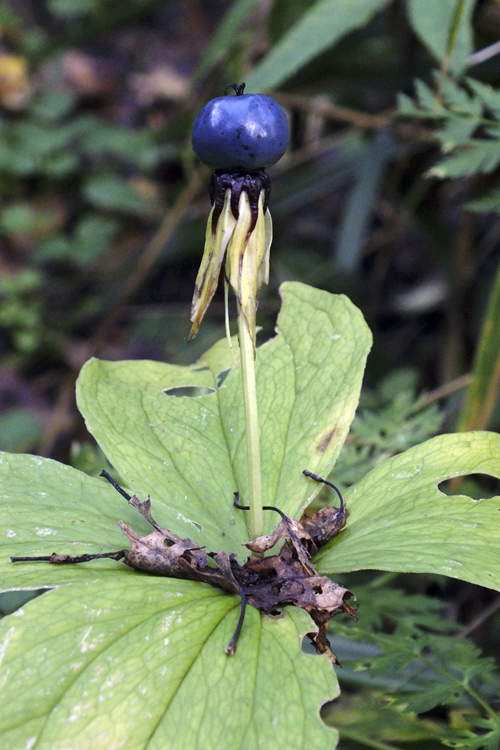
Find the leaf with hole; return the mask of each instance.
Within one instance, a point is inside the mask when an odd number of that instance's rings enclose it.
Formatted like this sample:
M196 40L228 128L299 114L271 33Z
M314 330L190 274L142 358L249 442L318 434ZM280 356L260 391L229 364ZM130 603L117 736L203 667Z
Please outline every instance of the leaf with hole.
M9 589L53 588L0 623L3 662L1 667L0 736L6 747L20 747L36 741L40 748L54 748L54 744L103 748L203 748L236 744L249 750L279 741L296 750L334 748L338 734L320 721L319 707L339 693L335 674L328 659L301 652L301 636L316 629L308 613L285 606L279 619L249 606L235 657L224 654L238 620L241 599L201 582L153 577L110 559L93 560L84 565L10 564L9 556L98 554L125 548L120 520L144 537L151 532L145 519L105 482L45 459L4 455L1 460L2 498L0 503L1 579ZM114 467L115 477L144 501L149 494L159 524L211 551L233 553L241 563L249 556L242 545L249 539L244 512L233 508L233 492L239 490L244 501L247 486L240 376L225 342L220 342L189 368L150 362L88 362L78 384L78 402L87 422ZM302 467L328 475L344 441L357 404L363 371L371 337L359 311L348 300L298 284L285 284L277 336L259 348L256 363L260 405L266 504L278 505L288 517L298 517L320 487L301 474ZM269 532L276 526L275 513L265 512Z

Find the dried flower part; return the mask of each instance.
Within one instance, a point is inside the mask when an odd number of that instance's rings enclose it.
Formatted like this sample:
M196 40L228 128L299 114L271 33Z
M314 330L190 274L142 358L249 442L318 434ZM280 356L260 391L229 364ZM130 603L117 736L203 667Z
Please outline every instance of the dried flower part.
M213 206L208 222L203 256L196 281L191 310L192 325L189 341L195 337L217 287L223 262L226 258L225 276L235 293L239 309L242 313L255 346L256 315L258 291L269 278L269 258L272 239L272 221L267 206L269 191L269 181L264 172L252 175L230 174L215 174L211 190Z
M310 531L312 542L317 549L322 546L344 527L347 519L348 513L344 505L339 509L330 506L326 506L318 511L312 516L305 515L301 519L301 524L305 531Z
M305 542L313 543L310 535L304 528L301 522L283 515L281 521L272 534L261 536L251 542L244 544L247 548L256 553L262 553L271 549L282 538L288 538L293 546L297 557L305 572L311 575L316 574L316 570L310 562L310 553L308 547Z
M193 324L189 336L189 342L196 336L205 313L215 293L218 283L222 264L237 221L231 210L231 196L229 188L225 194L222 210L217 217L215 204L212 209L209 218L206 231L204 251L201 264L197 275L191 309L191 320Z
M258 300L258 292L263 283L267 283L269 278L269 262L270 248L272 241L272 223L269 211L264 211L264 192L262 191L259 197L255 227L251 229L253 221L252 212L248 195L246 191L242 191L239 203L239 215L233 235L230 242L226 259L226 275L237 299L239 311L243 314L246 325L255 347L256 333L256 315Z

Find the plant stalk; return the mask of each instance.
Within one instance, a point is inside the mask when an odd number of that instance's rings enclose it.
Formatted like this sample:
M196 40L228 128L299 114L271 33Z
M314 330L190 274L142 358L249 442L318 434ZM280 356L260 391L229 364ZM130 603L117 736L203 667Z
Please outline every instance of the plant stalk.
M255 370L255 352L254 345L244 314L239 307L238 312L238 328L245 417L249 499L250 513L250 535L252 540L263 534L262 487L260 447Z

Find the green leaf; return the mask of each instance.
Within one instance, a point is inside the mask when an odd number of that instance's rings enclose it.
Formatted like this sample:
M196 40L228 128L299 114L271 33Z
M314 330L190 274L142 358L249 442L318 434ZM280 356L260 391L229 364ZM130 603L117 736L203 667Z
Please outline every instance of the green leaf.
M11 564L8 556L108 552L129 546L117 523L120 518L141 535L150 531L145 521L108 483L39 457L1 455L0 460L0 579L9 590L53 588L0 622L0 736L3 747L51 750L55 747L140 750L235 747L248 750L279 745L298 750L334 748L338 736L319 721L319 706L338 693L335 675L327 659L302 653L299 638L312 627L305 611L285 608L282 618L263 616L250 606L235 658L223 653L238 620L239 599L200 583L147 576L110 560L95 560L85 565ZM78 383L79 400L89 425L115 467L116 478L143 499L150 493L158 522L215 550L241 551L240 544L246 537L245 514L232 508L232 492L238 488L245 495L246 483L239 370L231 369L232 355L221 341L190 368L147 362L89 362ZM500 436L483 433L439 437L379 465L345 495L351 513L344 531L318 558L325 569L386 568L390 570L430 570L496 587L500 581L500 563L490 553L498 544L498 501L444 496L436 485L448 477L474 472L500 475ZM291 282L285 285L277 336L258 349L257 372L266 499L272 499L290 515L297 515L317 491L300 472L303 468L328 475L338 455L356 407L370 336L359 311L346 299Z
M442 112L444 112L444 108L440 106L436 96L436 92L422 80L416 78L415 83L415 91L417 100L420 107L426 110L435 112L435 116L437 116Z
M129 545L117 524L119 519L134 527L138 533L149 533L149 527L110 485L102 479L96 479L57 462L32 456L0 453L0 475L2 479L0 499L0 546L3 552L0 556L0 579L4 589L41 588L86 580L97 573L100 578L115 574L117 564L105 560L82 565L55 566L51 565L11 565L10 556L26 556L49 555L56 549L69 554L90 554L118 550ZM130 575L133 571L123 570Z
M449 68L452 73L458 74L465 69L467 58L473 51L472 24L472 14L477 0L432 0L407 0L407 9L410 22L415 32L431 54L440 62L452 52Z
M75 92L65 89L49 89L34 99L30 106L30 113L36 118L49 122L53 122L62 118L69 114L77 100L77 96Z
M346 205L346 209L340 225L338 238L334 261L336 270L340 274L352 275L358 270L361 263L363 245L366 237L374 203L379 192L381 182L395 153L395 142L385 133L381 133L371 141L367 141L364 157L357 166L354 185Z
M333 45L349 33L368 23L375 14L387 4L387 0L320 0L308 11L303 16L279 42L246 79L248 92L271 89L278 86L318 55Z
M457 112L465 114L477 120L480 118L483 108L483 104L480 98L475 95L470 95L463 85L459 85L455 80L448 78L444 81L442 92L443 98L452 113ZM466 79L468 83L472 79Z
M374 469L344 494L349 513L346 529L316 556L315 561L321 573L359 570L368 568L393 571L439 573L500 590L500 558L492 553L500 544L500 503L498 497L476 501L466 496L447 496L438 489L438 483L457 476L479 473L500 477L500 435L486 432L439 436L390 459Z
M476 212L491 212L500 213L500 187L496 187L486 193L482 198L471 201L466 204L467 209Z
M358 695L343 695L340 705L336 702L331 704L331 715L328 706L324 712L326 723L330 720L340 729L341 741L345 739L359 743L362 747L389 748L404 747L403 742L416 742L420 741L419 746L423 749L425 740L429 742L436 739L436 726L429 718L425 723L419 721L417 717L402 713L399 708L391 704L379 694L364 692ZM402 743L397 745L380 744L379 743Z
M142 195L138 191L134 186L117 175L111 174L95 174L87 178L83 187L83 192L87 200L92 204L97 206L132 214L142 214L147 213L150 208L149 201Z
M119 126L99 122L85 134L82 140L82 151L94 159L98 156L102 159L112 156L136 165L140 169L149 169L155 162L157 157L151 132L143 130L132 130Z
M490 717L484 718L476 716L472 714L465 714L464 719L474 727L476 727L480 730L477 735L467 728L451 728L447 738L443 740L443 745L455 748L466 748L466 750L497 750L500 744L500 722L498 717Z
M466 78L466 82L468 86L479 98L487 109L491 111L496 119L500 118L500 91L473 78Z
M82 565L51 565L40 562L10 563L10 556L43 556L55 551L76 555L116 551L129 546L117 523L121 519L141 535L150 532L146 522L108 483L44 458L3 454L0 458L1 495L0 510L0 579L8 590L53 588L0 622L0 738L6 748L27 747L35 741L39 749L53 750L54 746L176 750L235 746L250 750L279 743L296 750L335 748L338 736L320 720L319 705L339 694L335 674L327 658L308 655L301 650L301 636L313 628L307 612L286 607L281 618L265 616L249 606L236 656L229 658L224 651L234 632L239 613L239 599L204 584L145 575L107 558ZM225 341L216 344L194 367L178 367L149 362L118 363L91 361L84 369L78 387L79 401L89 423L115 467L115 477L143 497L153 494L153 514L168 527L207 544L208 548L239 552L246 537L245 514L232 508L232 491L246 486L239 370L231 370L232 356ZM356 407L370 335L359 311L348 300L295 283L284 284L278 336L259 349L257 364L267 494L289 513L298 512L318 490L300 472L303 467L328 474L342 445Z
M469 140L478 126L478 121L472 118L470 119L459 117L455 117L447 120L440 129L436 131L435 135L440 140L442 151L447 152L459 145L466 144Z
M236 36L249 15L253 12L259 0L236 0L230 6L224 16L215 33L208 44L203 56L191 78L192 85L201 80L217 63L222 56L226 54L233 43Z
M436 682L433 686L426 686L425 691L405 694L404 698L405 706L404 711L410 713L424 713L430 711L434 708L439 705L456 703L461 696L461 692L456 685L446 683L442 684Z
M500 145L497 139L487 140L471 139L466 147L459 148L450 155L438 162L433 168L429 170L428 175L436 177L440 179L466 176L470 176L477 173L490 173L497 167L500 161Z
M0 641L3 658L0 681L4 686L0 708L0 735L3 748L31 747L34 742L39 750L52 750L56 747L149 750L188 750L233 747L245 748L272 747L277 736L287 747L299 750L321 750L336 746L336 733L325 726L319 718L320 703L339 694L335 674L327 660L301 653L300 636L311 627L306 612L288 608L279 619L263 616L250 607L236 655L230 659L224 652L238 618L239 600L204 584L132 574L118 567L113 576L100 579L88 574L86 583L62 587L40 597L0 622Z
M151 362L110 362L91 360L83 369L77 386L78 403L90 430L129 489L143 498L151 494L159 521L181 536L196 539L213 551L223 549L242 555L241 543L248 539L245 513L232 512L233 491L239 490L244 505L248 486L240 369L233 369L218 389L217 376L231 366L233 360L224 340L193 366L183 367ZM359 311L344 296L337 296L296 283L282 285L283 306L278 321L278 335L257 350L256 368L263 478L264 504L278 506L290 516L297 516L318 492L319 487L301 475L303 468L327 476L336 461L354 415L371 337ZM210 390L206 395L173 397L164 392L178 387ZM273 513L264 514L268 532L277 524Z
M73 246L73 259L84 265L90 264L95 261L108 250L119 228L119 222L112 218L93 214L87 214L81 218L76 228Z
M28 234L34 231L37 226L37 212L29 203L25 202L11 203L3 209L0 214L0 232L4 233L21 234Z

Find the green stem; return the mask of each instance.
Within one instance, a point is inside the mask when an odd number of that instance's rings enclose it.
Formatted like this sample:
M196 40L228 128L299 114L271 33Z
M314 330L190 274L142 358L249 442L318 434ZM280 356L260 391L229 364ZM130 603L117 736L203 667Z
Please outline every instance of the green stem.
M259 429L258 419L254 351L254 345L243 312L238 310L238 329L239 339L246 431L248 479L250 515L250 533L252 540L263 534L262 489Z

